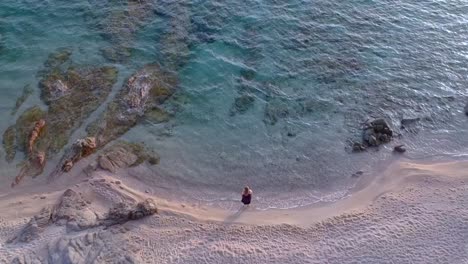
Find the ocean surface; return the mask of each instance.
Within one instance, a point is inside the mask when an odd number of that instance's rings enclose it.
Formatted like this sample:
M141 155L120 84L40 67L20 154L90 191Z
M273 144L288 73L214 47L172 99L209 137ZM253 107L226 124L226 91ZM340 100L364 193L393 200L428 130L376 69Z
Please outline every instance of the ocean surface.
M252 186L255 194L254 203L259 208L288 208L346 197L360 177L351 177L356 171L363 171L364 175L377 175L381 166L400 157L392 153L393 146L404 143L408 150L403 156L410 159L452 159L468 155L468 119L463 110L468 96L468 3L461 1L417 1L379 0L342 1L330 0L306 1L249 0L241 1L225 0L185 1L151 0L1 0L0 8L0 131L4 131L27 108L34 105L44 106L39 97L38 74L50 53L62 48L71 49L74 63L85 65L113 65L119 69L119 80L113 90L112 97L132 73L148 63L156 63L177 74L179 81L178 93L164 105L173 115L167 123L143 122L125 135L125 139L143 142L161 155L161 164L147 169L170 193L183 200L230 208L235 206L244 185ZM358 154L350 151L350 142L361 139L361 126L367 119L386 118L397 135L391 143ZM23 158L19 155L11 165L5 162L2 149L0 165L0 180L10 182L18 171L16 164ZM13 116L10 111L26 85L31 85L33 93ZM402 119L416 120L402 129ZM84 129L80 128L73 137L85 136Z

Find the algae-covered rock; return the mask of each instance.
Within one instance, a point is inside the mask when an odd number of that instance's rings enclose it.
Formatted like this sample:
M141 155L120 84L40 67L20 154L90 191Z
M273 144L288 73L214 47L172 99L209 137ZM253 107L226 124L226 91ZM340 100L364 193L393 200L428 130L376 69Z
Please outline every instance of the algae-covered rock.
M9 154L7 158L14 157L12 145L29 156L12 185L16 185L24 176L35 176L42 173L44 162L37 163L38 152L42 158L51 157L58 152L67 144L72 132L80 126L86 118L102 104L109 94L117 78L117 69L113 67L94 67L73 65L70 59L71 52L67 50L59 50L58 52L51 54L44 65L45 69L38 74L41 78L39 85L41 92L41 98L48 106L47 112L36 106L29 109L20 116L15 124L4 137L4 146ZM12 131L15 131L16 145L12 142Z
M101 51L104 57L114 62L124 62L130 57L134 39L137 31L147 23L154 14L152 8L154 1L145 0L136 1L132 0L119 2L120 6L113 2L113 7L110 12L106 12L104 17L101 21L100 25L102 34L111 44L111 46L103 48Z
M158 154L145 148L142 144L125 142L126 141L119 141L104 150L102 154L99 156L98 161L99 166L103 169L111 172L115 172L119 169L129 167L136 166L146 161L153 165L158 164L160 159Z
M14 108L12 110L11 114L14 115L15 115L18 110L21 106L32 93L33 91L31 87L31 85L27 84L29 85L24 86L21 96L17 98Z
M11 162L14 158L16 154L16 134L15 127L11 126L4 132L3 137L3 146L6 154L5 158L7 162Z
M135 73L127 80L122 89L108 106L102 116L88 126L87 131L90 136L96 137L98 143L98 147L101 147L123 135L138 123L143 116L160 105L175 92L176 86L176 79L172 74L164 71L157 65L148 65Z
M15 178L10 187L14 187L20 183L24 177L35 177L39 175L43 172L46 162L46 156L44 152L40 151L36 152L35 152L28 157L28 160L22 163L21 169L19 173Z
M6 152L6 159L9 163L13 160L17 151L24 151L26 155L28 152L28 147L31 134L37 122L44 119L47 113L37 106L36 106L26 110L25 112L20 115L15 124L11 126L4 132L3 137L3 145ZM36 137L33 143L42 144L43 142Z
M117 69L110 67L91 68L85 67L80 68L69 68L66 72L62 73L53 72L45 77L40 83L41 91L41 98L49 105L48 118L48 129L51 139L49 149L49 153L57 153L66 145L73 130L80 126L85 118L86 118L102 104L109 94L116 80L117 74Z
M77 162L86 157L90 155L95 151L97 147L96 140L94 137L88 137L76 140L70 148L65 151L65 153L58 164L55 170L51 173L50 178L53 179L59 176L63 172L69 172Z

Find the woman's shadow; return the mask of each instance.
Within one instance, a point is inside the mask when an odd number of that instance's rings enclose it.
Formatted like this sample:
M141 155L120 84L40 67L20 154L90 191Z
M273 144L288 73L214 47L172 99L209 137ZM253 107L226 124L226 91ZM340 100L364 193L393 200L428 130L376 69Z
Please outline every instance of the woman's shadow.
M231 215L230 215L224 219L224 223L227 224L233 224L235 220L237 220L241 215L244 212L250 207L244 205L240 207L238 211Z

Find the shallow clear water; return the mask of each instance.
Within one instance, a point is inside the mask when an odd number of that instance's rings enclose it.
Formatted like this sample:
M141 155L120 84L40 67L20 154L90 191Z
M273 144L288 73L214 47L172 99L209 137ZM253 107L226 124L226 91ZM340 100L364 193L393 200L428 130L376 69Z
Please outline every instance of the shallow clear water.
M113 90L119 89L123 80L144 64L156 62L177 73L180 82L178 95L165 104L176 115L170 122L161 124L143 123L124 136L129 139L142 140L161 154L161 164L151 170L165 184L188 199L197 199L221 206L232 206L231 201L238 199L238 192L246 183L254 188L259 208L278 207L283 208L342 198L357 180L350 175L359 170L370 173L381 164L396 158L391 153L392 146L401 143L408 147L407 158L457 157L466 155L468 120L463 113L468 91L468 5L460 1L291 1L156 1L147 1L144 9L130 10L126 0L20 1L5 0L0 2L0 128L3 132L25 108L40 103L36 74L41 68L48 54L62 47L72 48L74 62L91 65L112 64L118 66L120 81ZM366 119L386 117L401 136L379 150L356 154L348 151L349 141L359 138L361 125ZM25 84L32 84L36 91L14 117L9 113ZM104 50L122 45L131 50L127 59L109 59ZM242 112L233 112L235 99L242 96L255 98ZM17 170L13 164L7 164L1 159L2 176L11 178ZM400 130L400 121L404 118L421 118L416 124Z

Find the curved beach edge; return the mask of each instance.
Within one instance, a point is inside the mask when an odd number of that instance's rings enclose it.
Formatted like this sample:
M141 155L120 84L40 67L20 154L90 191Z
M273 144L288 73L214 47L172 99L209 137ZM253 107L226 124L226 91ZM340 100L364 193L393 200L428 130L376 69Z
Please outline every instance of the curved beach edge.
M91 177L78 174L72 174L52 184L28 184L3 194L0 200L1 219L0 224L0 260L7 262L20 258L38 259L42 263L59 263L73 257L77 259L76 263L91 256L105 257L117 262L121 258L133 259L136 263L207 263L235 263L243 259L248 263L319 263L327 258L331 263L347 263L353 260L381 263L390 261L422 263L463 263L468 260L468 250L466 246L468 219L468 161L441 162L437 163L405 161L398 161L391 164L382 172L346 198L338 202L285 210L257 210L253 207L241 207L235 212L177 202L151 195L131 181L127 182L117 174L96 171ZM56 223L44 227L31 242L11 243L11 238L24 231L25 222L39 214L45 206L56 206L66 189L71 189L89 204L89 208L98 216L103 216L116 201L143 201L149 198L154 200L158 208L157 214L111 226L94 226L71 231ZM105 244L106 254L95 246Z

